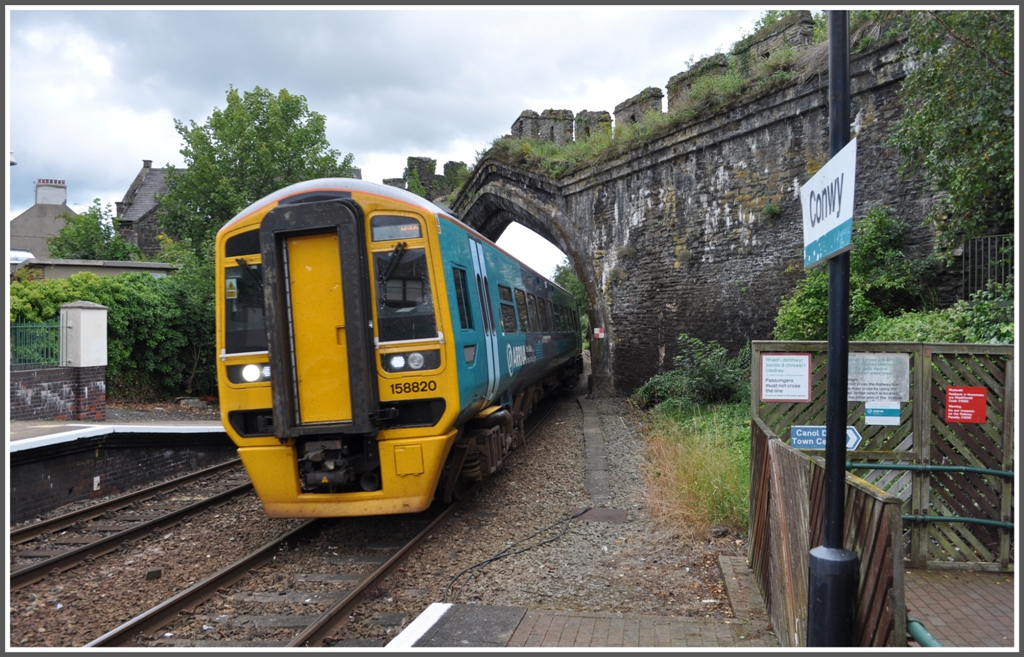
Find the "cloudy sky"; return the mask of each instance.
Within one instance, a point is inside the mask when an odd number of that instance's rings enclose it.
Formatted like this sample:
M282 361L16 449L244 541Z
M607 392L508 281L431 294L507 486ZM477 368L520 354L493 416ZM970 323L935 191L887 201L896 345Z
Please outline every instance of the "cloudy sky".
M439 170L447 160L472 164L496 137L506 134L523 109L613 110L617 104L649 86L662 87L691 60L725 50L750 30L763 9L628 8L624 7L375 9L283 9L155 10L134 8L94 10L15 8L7 7L6 139L17 165L8 167L8 221L34 204L34 180L41 178L65 179L70 207L80 212L97 197L105 204L121 199L146 158L156 165L184 165L174 119L204 123L215 106L223 108L229 85L246 92L257 86L306 96L310 109L325 115L328 142L343 153L352 153L365 181L401 176L408 155L436 158ZM550 272L562 255L553 246L523 237L508 231L500 242L542 272Z

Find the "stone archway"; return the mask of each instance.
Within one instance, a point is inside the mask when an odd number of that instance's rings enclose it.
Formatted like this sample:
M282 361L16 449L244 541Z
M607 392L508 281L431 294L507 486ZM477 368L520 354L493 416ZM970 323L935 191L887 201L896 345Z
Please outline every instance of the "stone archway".
M574 271L586 290L589 306L589 318L591 326L609 327L609 315L604 296L601 291L599 274L594 266L589 238L593 233L592 226L581 224L566 213L562 191L551 180L495 160L486 159L475 167L473 174L453 203L453 210L462 221L492 241L496 241L511 222L518 222L548 240L566 254ZM600 340L591 339L590 346L594 395L615 395L608 338Z

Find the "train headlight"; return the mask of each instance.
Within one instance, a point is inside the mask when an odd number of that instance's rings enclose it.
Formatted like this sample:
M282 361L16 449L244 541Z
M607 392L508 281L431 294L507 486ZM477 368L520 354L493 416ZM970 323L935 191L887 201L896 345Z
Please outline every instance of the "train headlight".
M251 383L258 381L261 377L262 373L261 368L257 365L251 364L243 367L242 372L242 378L246 381Z
M441 362L439 350L426 350L422 351L382 354L381 361L384 370L388 372L403 372L425 370L434 370L440 367Z
M269 364L254 364L232 365L227 367L227 374L228 380L232 383L255 383L269 381L271 372Z

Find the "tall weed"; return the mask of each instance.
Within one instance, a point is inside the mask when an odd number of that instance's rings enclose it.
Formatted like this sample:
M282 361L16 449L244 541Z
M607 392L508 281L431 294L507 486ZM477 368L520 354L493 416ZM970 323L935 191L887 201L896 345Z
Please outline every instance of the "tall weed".
M749 407L745 402L720 405L697 406L663 405L650 412L644 430L648 460L645 474L649 510L653 518L672 529L673 533L685 539L701 539L715 526L725 527L734 533L744 533L747 528L749 503Z

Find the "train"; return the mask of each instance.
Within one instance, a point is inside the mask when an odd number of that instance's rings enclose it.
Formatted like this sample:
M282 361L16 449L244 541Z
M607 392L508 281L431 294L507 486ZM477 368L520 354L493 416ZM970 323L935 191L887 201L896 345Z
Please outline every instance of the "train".
M583 370L579 309L571 293L530 268L460 221L450 210L403 189L355 179L327 178L292 184L251 204L221 227L216 238L216 338L219 399L222 420L268 517L337 517L416 513L435 502L459 499L473 483L493 473L525 438L525 419L544 396L573 387Z

